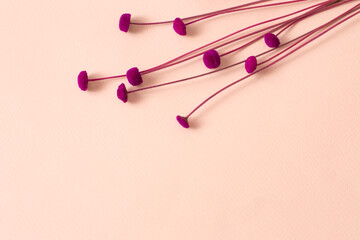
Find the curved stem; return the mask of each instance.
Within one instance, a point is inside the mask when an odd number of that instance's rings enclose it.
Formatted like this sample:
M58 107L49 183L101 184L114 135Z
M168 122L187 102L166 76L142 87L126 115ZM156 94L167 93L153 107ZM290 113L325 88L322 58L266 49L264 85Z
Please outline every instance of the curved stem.
M309 13L308 15L304 15L304 16L291 22L277 33L276 36L278 36L286 30L292 26L299 22L305 18L310 16L316 13ZM320 8L324 7L329 6L329 4L333 4L337 3L337 1L333 1L328 4L326 4L322 6L319 7L320 12L322 9Z
M265 60L259 63L258 66L270 61L271 60L275 58L288 50L292 47L299 43L300 42L304 40L316 32L325 27L339 20L348 14L356 10L360 4L359 4L354 7L350 9L342 14L324 24L316 28L311 31L310 31L309 35L305 36L299 41L293 45L286 49L280 52Z
M276 3L260 5L259 6L247 7L236 9L231 10L224 12L219 13L210 15L203 17L197 19L187 23L185 24L188 25L204 20L220 15L225 14L232 13L240 11L255 9L268 7L277 6L288 4L301 2L305 1L309 1L307 0L291 0L293 1L288 1Z
M253 5L265 2L272 1L270 0L259 0L257 1L256 1L231 7L215 11L197 15L192 16L184 18L182 18L183 21L193 19L210 15L216 15L224 13L227 13L227 11L231 11L239 8ZM155 25L162 24L173 23L173 20L169 20L165 21L153 22L143 23L131 22L131 24L136 25Z
M327 3L325 4L320 6L314 9L313 9L302 15L294 18L285 23L278 27L272 30L273 31L275 31L283 27L284 27L281 31L280 29L280 33L284 30L286 29L293 24L294 24L306 18L326 10L326 8L330 6L335 6L333 5L328 5ZM224 53L220 55L222 57L236 52L247 47L263 38L262 34L261 36L258 37L248 42L241 46L229 51ZM349 0L347 1L351 1L353 0Z
M268 68L290 55L311 42L320 37L329 31L346 21L351 18L360 13L360 11L356 11L356 12L337 23L322 32L304 43L292 50L288 53L282 56L276 60L270 63L264 67L250 74L249 74L242 78L222 88L216 92L206 99L187 115L185 118L188 118L202 106L207 102L220 93L234 85L246 79L251 76ZM352 9L359 8L360 4L358 4Z

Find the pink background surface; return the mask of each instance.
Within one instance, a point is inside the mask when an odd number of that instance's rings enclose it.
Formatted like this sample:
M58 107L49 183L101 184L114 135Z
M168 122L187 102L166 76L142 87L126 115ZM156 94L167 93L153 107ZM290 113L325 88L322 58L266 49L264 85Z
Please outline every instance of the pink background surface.
M122 79L90 84L87 92L80 91L76 82L78 72L86 69L91 76L119 74L134 66L146 69L240 28L305 5L231 15L196 25L190 29L188 38L177 36L170 26L134 28L132 33L124 34L117 29L119 15L129 12L139 20L163 20L187 16L240 4L236 0L218 1L201 0L103 1L68 0L62 1L18 1L2 0L0 11L0 65L1 73L0 106L0 240L84 239L88 240L109 239L245 239L250 240L327 239L360 239L360 59L360 16L353 19L275 67L253 77L222 94L205 106L190 119L193 129L185 130L175 120L176 114L184 115L204 99L221 87L245 75L242 67L191 82L148 91L130 97L130 103L124 104L116 98L116 89ZM199 60L145 77L149 84L178 79L206 71ZM306 27L313 27L340 11L335 10L289 31L284 37L297 36ZM225 60L224 64L266 49L261 43Z

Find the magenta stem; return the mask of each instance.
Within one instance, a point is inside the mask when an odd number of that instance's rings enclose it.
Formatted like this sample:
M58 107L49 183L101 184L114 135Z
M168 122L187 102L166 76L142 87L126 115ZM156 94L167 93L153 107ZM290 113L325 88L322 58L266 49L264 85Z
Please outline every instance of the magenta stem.
M190 16L191 17L182 18L183 21L192 19L206 16L211 15L218 14L227 13L227 11L231 11L235 9L253 5L265 2L272 1L270 0L259 0L257 1L252 2L244 4L243 4L228 8L223 9L198 15ZM136 25L153 25L164 24L173 23L173 20L169 20L167 21L151 22L145 23L141 23L131 22L131 24Z
M143 26L152 25L157 25L164 24L173 23L173 20L169 20L167 21L151 22L137 23L139 22L130 22L131 25L139 25Z
M224 14L232 13L240 11L255 9L268 7L277 6L288 4L301 2L305 1L309 1L307 0L292 0L294 1L278 2L280 3L266 4L257 6L247 7L236 9L231 10L224 12L214 14L210 15L194 20L190 22L186 23L186 25L189 25L203 20L217 16Z
M296 48L292 50L288 53L282 56L278 59L274 61L262 68L250 74L249 74L242 78L222 88L216 92L206 99L193 110L184 118L188 118L202 106L211 99L220 93L234 85L246 79L251 76L268 68L290 55L311 42L320 37L329 31L346 21L351 18L360 13L360 11L358 11L353 14L349 16L337 23L327 29L326 30L307 41ZM359 7L360 5L360 4L358 4L352 9Z
M121 75L107 77L99 78L92 79L88 79L88 81L97 81L110 79L117 78L125 77L127 75L125 74Z
M323 5L319 6L300 16L294 18L290 20L281 23L279 24L282 24L271 31L275 31L285 26L286 27L282 29L285 29L290 25L300 21L303 19L318 13L324 11L323 6L326 6L327 2ZM225 55L231 54L245 48L258 41L264 37L263 35L260 36L248 42L243 45L220 55L220 57L227 56ZM265 28L255 32L254 32L248 35L249 36L269 29ZM242 36L244 37L237 38L233 40L226 43L226 45L239 40L246 36ZM275 25L268 27L270 28L277 25ZM217 47L222 47L221 45ZM290 24L287 23L290 22Z
M202 17L218 13L230 11L234 9L245 7L261 3L270 1L272 0L259 0L257 1L252 2L244 4L243 4L236 6L215 11L206 13L204 14L197 15L190 17L183 18L183 20L187 20Z
M311 10L310 13L299 18L294 20L294 21L291 22L277 33L276 36L278 36L282 33L287 29L294 25L295 24L301 21L305 18L313 15L317 13L315 12L316 13L311 13ZM321 9L324 6L330 6L326 4L325 4L321 6L320 6L318 10L318 11L320 10L320 12L324 11L324 9ZM330 4L334 4L338 1L331 1ZM314 10L316 10L315 8Z
M329 6L333 7L336 5L332 5L324 4L298 17L291 20L289 24L286 23L281 25L281 26L274 29L273 31L275 31L284 26L286 26L276 35L278 35L286 29L292 25L306 18L321 12L325 11ZM222 57L227 55L238 51L245 48L245 47L249 46L255 42L263 38L263 36L260 36L256 38L241 46L229 51L224 53L220 55ZM331 1L334 3L336 3L336 1ZM326 8L324 9L323 7L325 6ZM347 0L350 1L354 1L352 0Z
M353 11L356 10L356 9L360 4L359 4L352 8L340 15L324 24L316 28L309 32L309 34L305 36L301 39L292 45L269 58L258 64L258 66L262 65L267 62L268 62L273 59L285 52L296 45L310 36L321 29L337 21Z

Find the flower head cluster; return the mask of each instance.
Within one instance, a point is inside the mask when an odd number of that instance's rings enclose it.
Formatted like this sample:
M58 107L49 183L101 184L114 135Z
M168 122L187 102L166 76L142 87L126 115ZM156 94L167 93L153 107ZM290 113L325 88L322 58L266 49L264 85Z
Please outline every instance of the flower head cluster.
M288 56L302 48L344 22L360 13L360 4L356 4L352 6L346 11L331 19L327 22L321 25L317 26L305 33L300 34L296 37L286 42L281 42L281 35L289 28L317 14L328 10L338 6L354 2L356 0L324 0L317 3L307 0L294 0L274 3L270 0L260 0L220 10L185 18L177 18L168 21L141 23L131 21L131 14L126 13L121 16L119 22L119 29L124 32L131 31L131 25L151 26L161 24L172 24L174 31L181 36L187 35L187 26L225 14L260 8L268 8L283 5L295 4L301 2L313 2L305 8L297 10L281 16L263 21L238 30L225 36L168 61L154 67L140 71L137 67L130 68L125 74L98 78L89 78L86 71L81 71L78 76L78 85L81 90L86 91L88 86L89 82L118 78L127 78L129 84L136 87L129 91L123 82L119 85L117 91L117 96L122 102L126 103L131 93L138 92L154 88L163 87L167 85L179 83L206 76L221 71L225 71L243 64L245 69L248 74L241 78L222 88L207 98L197 106L188 114L184 116L177 115L176 119L183 128L189 128L189 118L201 107L211 99L222 92L249 77L274 65ZM206 68L213 70L207 72L181 79L141 88L137 87L143 83L144 75L167 68L177 66L182 63L202 56L202 60ZM221 59L241 50L253 44L261 39L267 45L268 50L260 53L254 54L241 61L235 62L229 65L221 67ZM239 45L230 50L225 51L220 49L226 46L230 46L236 44L243 39L247 39L245 44ZM250 30L250 32L244 34L245 30Z

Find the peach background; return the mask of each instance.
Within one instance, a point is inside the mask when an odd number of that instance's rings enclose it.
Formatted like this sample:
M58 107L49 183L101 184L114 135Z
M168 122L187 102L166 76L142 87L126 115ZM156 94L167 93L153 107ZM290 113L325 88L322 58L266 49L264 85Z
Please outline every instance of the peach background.
M124 104L116 98L116 89L121 80L91 83L87 92L79 91L75 78L80 70L87 70L92 76L124 73L130 67L148 68L247 25L289 11L285 8L231 15L195 25L185 38L176 35L169 26L134 28L132 33L124 34L117 29L118 18L124 12L130 12L139 20L163 20L187 16L239 4L234 0L219 1L199 0L166 0L138 1L110 0L18 1L2 0L0 11L0 63L1 73L0 108L0 240L92 239L245 239L249 240L360 239L360 83L359 79L360 17L356 17L276 67L260 74L218 96L190 119L193 129L185 130L176 123L175 115L187 113L211 93L245 74L240 68L188 83L145 92L130 96L130 103ZM150 75L143 79L149 83L162 82L206 71L198 60L178 67ZM297 35L303 28L316 26L307 23L288 32ZM255 50L249 49L235 55L243 59ZM329 14L315 18L317 23L328 18ZM262 44L258 44L255 51L267 49Z

